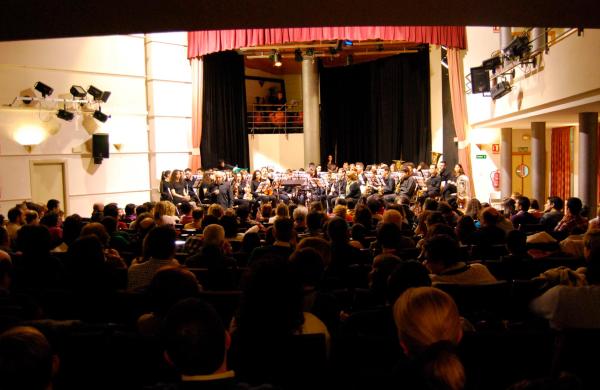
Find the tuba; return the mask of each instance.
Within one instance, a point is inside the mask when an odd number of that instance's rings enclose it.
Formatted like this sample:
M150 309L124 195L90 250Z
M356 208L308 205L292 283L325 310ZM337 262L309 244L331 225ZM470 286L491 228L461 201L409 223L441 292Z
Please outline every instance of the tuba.
M432 151L431 153L432 159L432 164L437 165L441 156L444 155L441 153Z

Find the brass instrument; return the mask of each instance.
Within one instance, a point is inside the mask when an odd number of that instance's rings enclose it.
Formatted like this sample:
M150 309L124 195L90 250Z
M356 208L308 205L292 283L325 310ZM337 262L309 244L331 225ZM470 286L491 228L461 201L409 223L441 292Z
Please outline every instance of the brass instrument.
M437 165L441 156L444 154L442 153L432 151L431 153L432 159L432 164Z
M393 160L391 161L395 163L394 164L396 169L396 171L400 171L402 167L403 163L404 165L405 160L399 159L401 160Z

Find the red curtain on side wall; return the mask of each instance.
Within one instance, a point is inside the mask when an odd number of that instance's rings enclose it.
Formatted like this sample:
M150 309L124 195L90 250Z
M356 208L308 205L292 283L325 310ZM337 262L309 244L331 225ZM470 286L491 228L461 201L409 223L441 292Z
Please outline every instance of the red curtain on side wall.
M558 128L552 128L551 137L551 179L550 196L558 196L563 199L568 199L571 195L571 144L570 139L571 127L562 127ZM540 199L540 202L545 201Z
M465 27L455 26L352 26L350 27L325 27L291 28L253 29L220 30L209 30L188 32L188 58L193 58L212 53L245 47L326 40L346 39L358 41L376 39L403 41L441 45L451 48L467 49Z

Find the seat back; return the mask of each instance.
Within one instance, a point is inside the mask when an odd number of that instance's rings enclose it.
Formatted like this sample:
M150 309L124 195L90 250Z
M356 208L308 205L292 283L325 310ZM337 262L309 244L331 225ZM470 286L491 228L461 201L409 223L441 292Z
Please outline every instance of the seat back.
M480 284L466 284L436 283L435 286L449 294L455 301L462 316L466 317L474 323L481 321L499 320L506 314L508 301L510 296L510 284L505 281L499 281L494 283Z

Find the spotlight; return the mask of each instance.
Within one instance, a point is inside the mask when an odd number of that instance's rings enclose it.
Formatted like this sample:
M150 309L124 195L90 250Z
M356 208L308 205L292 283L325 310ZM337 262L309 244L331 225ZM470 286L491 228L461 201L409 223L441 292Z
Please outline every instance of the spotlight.
M103 91L97 88L92 85L90 85L87 92L93 97L95 101L101 101L106 103L107 100L111 93L108 91Z
M303 58L301 49L296 49L294 53L295 57L295 61L298 62L302 62Z
M509 82L505 81L501 81L496 85L492 87L491 92L491 96L493 100L499 99L500 98L511 92L511 86Z
M51 95L53 92L53 88L45 84L40 81L39 81L35 83L34 88L41 93L43 97L45 97Z
M282 66L281 57L279 53L277 51L273 56L273 62L275 67L280 67Z
M496 56L483 61L482 63L482 67L487 70L490 70L495 71L496 68L501 65L502 62L500 57Z
M83 87L75 85L73 85L70 89L70 91L71 95L75 98L83 98L85 97L87 93L85 89Z
M74 118L74 114L64 109L59 109L57 113L57 117L61 119L66 121L70 121Z
M108 118L110 118L110 115L106 115L104 112L103 114L99 108L98 110L94 111L93 116L94 118L103 123L107 121Z
M524 54L530 50L529 41L526 35L517 37L503 50L504 54L511 58L521 58Z

